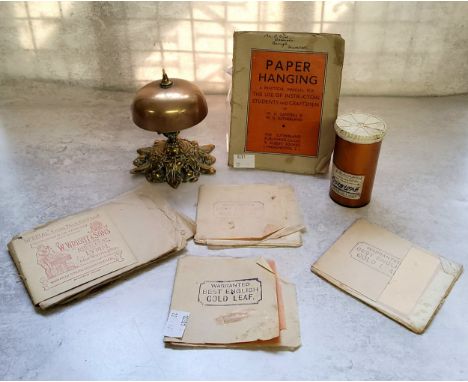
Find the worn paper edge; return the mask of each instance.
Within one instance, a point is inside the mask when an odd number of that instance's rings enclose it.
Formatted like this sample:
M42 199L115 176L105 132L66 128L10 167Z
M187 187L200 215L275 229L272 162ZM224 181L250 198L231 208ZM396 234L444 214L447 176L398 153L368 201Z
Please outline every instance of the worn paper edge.
M179 270L180 263L184 261L184 259L189 258L199 258L206 259L211 258L223 260L227 259L242 260L248 259L255 260L256 265L262 268L267 272L273 275L275 279L275 286L278 279L282 282L289 284L295 285L283 280L273 271L265 258L261 256L239 257L227 256L229 257L222 256L218 256L210 257L206 256L188 255L183 255L178 257L176 271L174 276L173 283L171 299L168 312L172 311L173 296ZM166 344L172 344L176 343L178 345L179 343L188 344L185 342L183 342L183 338L177 338L164 336L162 341ZM265 340L257 339L246 343L251 343L257 341L270 341L280 336L281 332L279 328L279 315L278 318L278 335ZM202 347L206 344L200 343L198 344L192 344L196 347ZM231 344L242 344L239 342L234 342ZM224 346L224 344L212 344L215 345ZM275 288L275 295L277 294L277 290Z
M169 337L165 337L165 346L177 348L179 347L192 348L235 348L245 350L259 350L263 349L267 350L288 351L295 351L302 345L301 341L300 324L300 318L297 300L297 289L295 285L278 277L281 283L291 286L293 288L294 296L292 303L292 307L297 313L295 325L297 325L297 342L289 345L285 345L271 340L262 341L260 340L249 342L225 344L213 344L207 343L203 344L176 342L172 342ZM280 331L279 341L281 341L281 332L285 331ZM287 321L288 328L292 324Z
M328 171L333 149L334 139L330 146L332 148L328 150L319 150L316 157L305 157L289 154L263 153L253 152L260 160L260 164L256 160L255 169L311 175L322 174ZM233 59L231 87L231 102L230 100L231 112L228 136L231 137L235 133L241 133L246 135L247 123L234 121L234 112L236 107L236 115L240 114L242 121L246 120L248 111L242 109L248 109L248 102L241 104L235 100L236 90L236 85L241 79L237 78L239 72L243 72L250 64L248 63L242 68L235 70L234 67L237 61L237 51L238 37L244 34L261 34L263 31L236 31L233 36ZM327 81L329 73L332 69L332 64L327 59L323 97L328 93L334 90L337 94L335 101L337 106L340 96L344 63L345 41L340 34L300 32L285 32L289 35L298 35L302 38L308 35L329 40L330 45L327 49L327 53L332 52L336 57L336 41L340 39L343 45L341 64L341 69L337 72L336 81ZM233 153L246 152L229 138L228 155L228 166L233 167L234 158ZM289 165L284 161L290 157L294 158L303 162L299 167L296 165ZM322 104L322 115L321 120L323 120L324 109L333 111L333 106L326 107ZM338 114L338 106L335 107L334 119ZM284 51L284 49L280 48L276 51ZM331 127L334 131L333 122ZM253 47L247 47L248 50ZM245 81L249 81L248 77Z
M170 204L164 197L157 192L150 189L148 185L143 185L132 190L125 192L105 201L100 202L94 206L88 208L66 216L58 217L26 231L16 234L12 238L7 244L8 251L17 269L18 274L22 281L34 306L36 306L43 310L49 309L59 304L65 304L74 300L80 298L97 289L104 287L122 277L126 277L131 273L139 271L143 268L171 255L185 248L187 240L193 237L195 224L193 220L185 215L180 213L174 208ZM141 192L146 190L155 193L161 200L165 202L175 215L181 219L191 230L191 234L186 238L184 237L178 248L174 248L167 252L145 263L138 264L138 261L125 267L121 268L69 289L56 295L40 301L34 302L27 278L24 275L21 264L15 248L15 242L22 239L22 236L32 233L59 221L74 217L79 214L86 213L104 206L119 199L131 194ZM101 283L91 286L86 285L100 278L106 278ZM60 296L70 293L76 289L76 293L70 296L61 298ZM117 275L113 274L126 268L128 269ZM168 217L175 227L177 222ZM126 243L122 233L117 229L125 243ZM160 210L163 208L153 201Z
M367 305L390 318L409 329L417 334L422 334L430 324L455 284L462 272L463 267L460 266L460 271L458 275L454 276L451 284L447 287L443 293L443 297L433 306L431 315L430 316L423 326L415 326L413 322L410 318L410 315L405 321L404 316L399 316L387 310L380 304L372 300L343 283L314 267L315 263L311 268L311 271L344 292L361 301ZM430 284L423 293L424 294L430 288L432 284Z

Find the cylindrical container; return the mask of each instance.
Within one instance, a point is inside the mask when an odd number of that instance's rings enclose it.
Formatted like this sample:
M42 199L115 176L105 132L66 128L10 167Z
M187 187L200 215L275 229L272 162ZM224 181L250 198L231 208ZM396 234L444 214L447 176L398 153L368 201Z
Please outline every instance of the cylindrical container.
M356 113L339 116L335 122L336 138L333 160L330 189L330 196L336 203L348 207L362 207L370 202L380 149L382 140L386 132L386 126L383 120L371 115Z

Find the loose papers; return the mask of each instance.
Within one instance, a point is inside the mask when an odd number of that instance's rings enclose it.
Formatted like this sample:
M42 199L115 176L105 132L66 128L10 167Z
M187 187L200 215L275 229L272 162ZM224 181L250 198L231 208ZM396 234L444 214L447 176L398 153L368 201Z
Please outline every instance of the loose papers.
M447 296L455 282L462 272L462 266L446 259L430 253L386 230L370 223L363 219L358 219L312 267L312 271L346 292L359 299L418 334L424 331Z
M172 337L166 334L164 341L172 346L241 347L269 347L294 349L300 346L299 321L296 300L295 286L279 278L274 262L268 261L261 257L247 258L183 256L179 258L168 320L171 332L174 333L174 322L179 322L180 336ZM184 322L183 317L188 317Z
M194 222L173 210L167 202L155 193L153 188L147 186L119 197L103 205L75 215L54 221L17 236L8 244L8 248L34 304L44 309L88 293L89 291L162 257L184 248L188 239L194 235Z
M304 228L294 191L289 185L247 184L245 185L204 185L200 187L197 210L195 241L200 244L205 244L211 246L225 246L229 247L244 246L276 247L283 246L297 247L302 245L301 232Z

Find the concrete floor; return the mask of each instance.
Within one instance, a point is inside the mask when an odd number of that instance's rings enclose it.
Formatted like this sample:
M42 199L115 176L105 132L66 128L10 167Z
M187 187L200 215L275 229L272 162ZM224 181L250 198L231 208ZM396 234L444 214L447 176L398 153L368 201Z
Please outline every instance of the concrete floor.
M436 98L383 98L343 97L339 112L360 111L382 116L390 129L383 143L372 203L362 209L347 209L332 202L328 196L329 176L314 177L272 172L229 169L226 164L225 137L228 129L225 100L222 96L208 96L209 116L198 126L183 132L182 136L196 138L199 143L216 143L217 175L201 177L197 184L183 184L175 191L166 185L154 185L180 210L195 218L198 185L212 183L287 182L296 188L308 228L303 247L296 249L243 249L211 251L190 241L184 253L199 255L221 254L228 256L265 255L276 260L282 274L297 284L303 346L295 352L279 352L236 350L175 350L163 347L162 332L169 305L176 262L175 256L79 301L45 313L34 310L5 246L13 235L55 218L85 209L144 183L144 179L128 174L136 148L150 144L156 135L136 128L131 122L129 108L133 94L97 91L42 83L22 83L2 86L0 92L0 379L363 379L468 379L467 276L463 275L426 333L416 335L326 283L310 272L310 266L357 217L364 217L432 251L466 265L468 250L468 96Z

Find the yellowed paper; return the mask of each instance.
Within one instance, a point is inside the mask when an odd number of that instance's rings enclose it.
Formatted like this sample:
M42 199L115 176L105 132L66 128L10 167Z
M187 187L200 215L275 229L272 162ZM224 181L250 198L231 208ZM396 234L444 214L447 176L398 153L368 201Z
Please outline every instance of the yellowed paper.
M263 258L242 258L186 256L179 258L175 280L170 310L187 312L190 314L183 338L164 337L164 342L192 344L229 344L262 340L267 340L278 337L280 333L276 287L276 277L269 265Z
M105 283L118 278L125 274L171 254L185 247L186 240L194 235L193 224L188 218L179 216L164 200L150 189L146 187L126 194L109 203L104 206L116 222L120 224L120 228L127 239L130 247L137 256L138 262L130 267L124 268L109 275L95 280L87 284L47 300L40 303L40 307L45 309L59 302L66 301L83 295ZM149 197L154 201L140 200L142 195Z
M279 337L264 341L258 341L238 343L228 344L190 344L179 342L172 342L171 345L176 346L205 347L219 347L224 348L228 347L233 348L269 348L283 350L294 350L301 346L300 326L297 302L296 289L294 284L281 280L281 284L283 297L283 302L285 311L286 327L280 330L280 333Z
M34 303L45 309L59 303L65 302L85 294L92 290L121 276L184 247L187 241L194 233L194 223L189 219L178 214L159 196L152 190L146 187L123 195L107 203L83 213L75 215L69 218L61 219L15 238L8 245L11 254L25 280L25 284L33 299ZM27 252L25 252L23 238L29 234L34 235L40 235L41 230L50 226L65 227L69 220L73 221L89 215L99 214L107 217L106 223L108 227L113 227L112 231L119 235L133 259L133 262L100 274L96 273L96 277L82 283L75 283L69 288L58 289L47 295L38 295L36 290L40 287L35 278L37 278L36 271L32 270L33 276L29 278L24 271L34 266Z
M20 262L23 275L28 282L29 290L34 303L37 303L90 281L99 277L135 263L136 259L117 228L103 209L77 215L67 219L47 225L40 229L23 234L15 243L15 250L21 254Z
M424 291L430 284L436 271L440 269L440 259L433 255L417 248L412 247L406 255L404 260L397 270L387 286L378 298L378 302L386 305L405 315L410 315Z
M195 232L195 222L188 217L173 209L165 199L155 191L153 185L146 185L132 192L145 202L147 200L150 199L151 203L145 203L150 210L157 210L165 214L167 218L171 221L173 226L179 231L181 236L184 240L181 246L181 248L185 247L186 241L191 238L192 238Z
M199 190L199 196L197 210L197 231L195 237L195 241L206 239L261 239L286 226L286 212L278 194L277 188L269 185L234 185L230 186L216 185L202 185Z
M267 248L272 247L300 247L302 244L302 238L300 232L296 232L277 238L268 238L270 237L260 240L207 240L202 243L212 247L243 247L247 246L252 247L263 247Z
M358 219L312 267L312 271L352 295L356 297L417 333L423 332L448 294L451 288L462 272L462 266L430 253L386 230L370 223L363 219Z
M299 232L304 229L303 223L293 189L289 186L283 185L251 184L247 185L232 185L228 186L214 185L201 186L199 192L199 199L197 209L197 231L195 237L195 241L200 244L205 244L213 246L298 246L302 243Z

